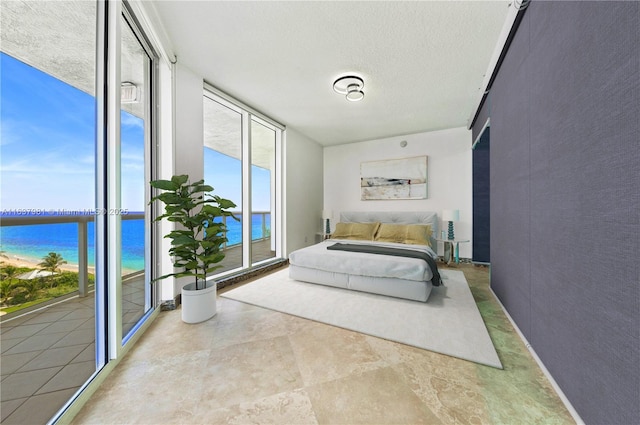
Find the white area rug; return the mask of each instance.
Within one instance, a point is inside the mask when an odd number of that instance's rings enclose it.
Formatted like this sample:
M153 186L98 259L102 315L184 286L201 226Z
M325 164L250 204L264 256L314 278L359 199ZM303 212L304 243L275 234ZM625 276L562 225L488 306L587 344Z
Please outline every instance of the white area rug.
M444 286L434 287L426 303L383 296L297 281L289 278L288 268L222 294L223 297L297 316L405 344L498 368L502 366L462 271L441 270Z

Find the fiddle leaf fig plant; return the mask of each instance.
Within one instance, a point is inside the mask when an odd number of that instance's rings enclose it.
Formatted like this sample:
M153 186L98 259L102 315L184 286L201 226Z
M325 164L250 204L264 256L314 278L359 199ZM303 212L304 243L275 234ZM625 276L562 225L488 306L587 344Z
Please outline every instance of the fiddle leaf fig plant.
M159 221L163 219L179 224L176 228L163 237L171 239L171 247L169 253L173 258L173 265L179 271L161 276L154 280L160 280L171 276L178 277L189 276L195 278L195 290L206 289L206 276L222 266L217 264L224 259L225 255L222 249L227 240L226 235L226 226L221 218L230 217L239 221L229 210L237 206L231 201L212 194L214 187L205 184L203 179L190 184L188 175L177 175L168 180L156 180L149 182L153 188L163 191L151 199L151 203L157 200L162 202L165 207L164 213L156 217L154 221Z

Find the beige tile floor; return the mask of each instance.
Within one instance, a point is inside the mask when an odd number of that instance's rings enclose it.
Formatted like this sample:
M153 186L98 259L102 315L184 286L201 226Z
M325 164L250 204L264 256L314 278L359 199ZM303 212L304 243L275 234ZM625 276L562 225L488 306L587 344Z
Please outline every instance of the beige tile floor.
M0 326L0 348L2 353L0 360L0 421L1 425L18 424L45 424L54 416L95 371L95 330L94 297L92 291L87 297L70 299L14 318L3 317ZM140 276L131 276L123 281L122 296L123 334L128 333L144 314L145 282ZM274 257L275 253L270 250L269 239L253 243L254 260L258 261ZM223 262L224 270L235 269L241 262L242 251L240 246L227 249L227 257Z
M100 387L74 420L74 424L432 424L570 424L574 421L512 327L488 288L488 268L460 265L465 274L504 366L501 370L372 337L222 298L218 298L218 313L213 319L195 326L181 323L179 310L163 312L135 347Z

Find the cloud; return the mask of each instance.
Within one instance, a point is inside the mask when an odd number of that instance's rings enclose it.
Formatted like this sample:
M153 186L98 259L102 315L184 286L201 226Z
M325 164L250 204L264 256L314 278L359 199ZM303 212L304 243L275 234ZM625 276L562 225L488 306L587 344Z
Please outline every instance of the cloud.
M144 164L141 162L127 162L123 161L121 165L122 170L137 171L144 171Z
M89 165L94 166L95 164L95 155L86 155L78 159L79 164L80 163Z
M11 178L5 174L18 173L26 173L32 175L41 175L46 181L50 181L55 175L67 175L90 174L94 173L93 167L79 167L75 164L71 166L66 162L59 158L52 158L49 160L45 159L38 161L19 160L9 163L2 163L2 169L3 179Z
M11 144L20 142L21 138L20 132L18 131L14 121L3 116L0 136L0 146L6 146ZM7 107L4 104L3 107Z
M144 127L144 121L141 119L135 116L130 114L123 111L121 114L121 126L124 127L133 127L143 129Z

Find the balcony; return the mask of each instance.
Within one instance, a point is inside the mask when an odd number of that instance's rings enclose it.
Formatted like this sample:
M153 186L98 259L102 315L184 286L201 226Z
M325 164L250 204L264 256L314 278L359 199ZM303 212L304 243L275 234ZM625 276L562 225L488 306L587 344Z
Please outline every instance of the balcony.
M2 424L23 423L45 423L54 416L96 370L95 351L95 303L94 292L89 283L90 268L88 258L87 226L93 219L92 215L2 217L1 227L65 223L75 223L78 227L79 288L75 292L21 311L0 316L0 345L2 352L0 367L2 381L1 390L1 420ZM133 328L142 315L144 304L145 284L143 272L136 272L122 277L122 311L123 333ZM274 258L269 236L265 232L252 243L253 262ZM242 261L242 244L225 247L226 257L221 263L221 271L235 270ZM138 220L145 219L141 213L121 217L125 220ZM263 218L267 213L260 213Z

